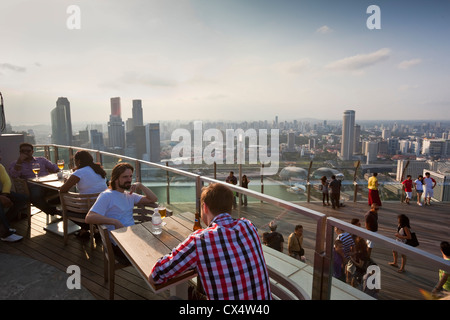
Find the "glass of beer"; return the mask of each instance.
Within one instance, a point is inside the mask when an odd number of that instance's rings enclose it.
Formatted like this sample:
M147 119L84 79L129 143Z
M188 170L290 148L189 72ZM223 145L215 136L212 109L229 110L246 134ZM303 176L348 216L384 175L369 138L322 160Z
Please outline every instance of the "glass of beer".
M160 203L158 206L158 210L160 214L162 219L164 219L166 216L166 208L164 204L165 203Z
M64 163L64 159L61 159L57 160L57 165L59 169L63 171L65 162Z
M36 163L32 163L32 168L34 175L35 173L36 179L37 180L39 180L38 175L40 171L40 167L39 163L35 162Z

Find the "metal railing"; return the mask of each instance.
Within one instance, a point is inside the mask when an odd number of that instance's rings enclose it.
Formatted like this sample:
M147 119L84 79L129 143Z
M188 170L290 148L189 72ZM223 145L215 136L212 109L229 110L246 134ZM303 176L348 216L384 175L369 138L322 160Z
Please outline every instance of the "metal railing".
M313 220L315 224L315 239L313 264L312 299L322 299L326 300L330 299L332 272L333 248L334 238L333 233L335 227L350 233L389 247L403 254L420 259L425 262L429 263L433 268L442 269L450 273L450 262L424 251L398 242L380 234L374 233L332 217L328 217L324 214L272 196L226 183L213 178L208 177L167 166L112 153L78 147L55 145L35 145L36 149L40 147L44 148L44 156L56 162L59 157L59 153L60 149L68 149L69 162L73 167L73 156L75 150L85 150L94 154L97 161L103 164L103 158L106 156L120 159L120 161L128 162L134 165L136 181L141 181L141 168L143 164L153 168L163 170L167 173L171 173L189 178L195 181L195 203L196 211L200 213L200 201L201 189L205 183L216 183L225 184L234 191L240 194L255 198L261 201L290 211ZM53 150L53 160L51 156L51 147Z

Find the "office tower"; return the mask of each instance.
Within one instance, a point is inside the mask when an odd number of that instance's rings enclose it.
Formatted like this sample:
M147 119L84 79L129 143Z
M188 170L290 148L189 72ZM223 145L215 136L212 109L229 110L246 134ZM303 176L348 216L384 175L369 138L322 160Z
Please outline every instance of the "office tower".
M52 137L52 143L60 145L72 145L72 129L70 109L70 103L67 98L63 97L59 97L57 100L55 109L51 111Z
M391 138L391 130L387 129L383 129L382 132L382 138L383 140L387 140L387 139Z
M288 150L293 151L291 150L295 150L295 133L293 132L289 132L288 134L288 138L287 142L288 146Z
M121 118L121 104L120 97L110 98L111 102L111 115L114 116Z
M103 134L96 129L91 129L90 131L89 129L89 134L90 148L96 150L104 150L104 147Z
M125 127L121 117L121 107L120 98L119 97L115 98L111 98L111 111L110 120L108 123L108 132L109 144L108 144L110 148L125 148Z
M160 157L160 130L159 123L150 123L145 125L146 145L146 153L144 156L144 160L156 163L160 162L161 158Z
M361 148L361 140L360 142L361 136L361 129L360 125L355 125L354 128L354 146L353 153L356 154L361 154L362 149Z
M351 110L345 110L343 116L342 134L341 145L341 160L351 160L353 155L354 141L355 111Z
M143 116L142 101L140 100L133 100L132 103L132 115L134 126L143 126Z
M375 141L365 141L364 146L364 153L367 159L367 163L369 163L373 162L377 160L378 150L378 143Z

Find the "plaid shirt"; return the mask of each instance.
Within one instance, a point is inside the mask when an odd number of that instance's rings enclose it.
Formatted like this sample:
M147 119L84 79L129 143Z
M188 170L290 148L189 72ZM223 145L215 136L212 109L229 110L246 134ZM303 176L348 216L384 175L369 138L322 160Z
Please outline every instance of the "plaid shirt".
M155 283L159 284L188 270L196 268L201 280L205 292L209 299L232 300L238 299L243 300L254 300L271 299L269 278L259 237L256 229L249 220L242 218L238 220L234 219L226 212L215 217L208 228L194 232L167 255L159 259L153 268L151 275Z

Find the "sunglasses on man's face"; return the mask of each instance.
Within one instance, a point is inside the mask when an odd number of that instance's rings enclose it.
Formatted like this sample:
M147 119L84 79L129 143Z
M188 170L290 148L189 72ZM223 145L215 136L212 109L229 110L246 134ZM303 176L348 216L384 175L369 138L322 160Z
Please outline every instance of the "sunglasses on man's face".
M34 151L31 149L27 149L25 150L20 150L20 153L30 153Z

